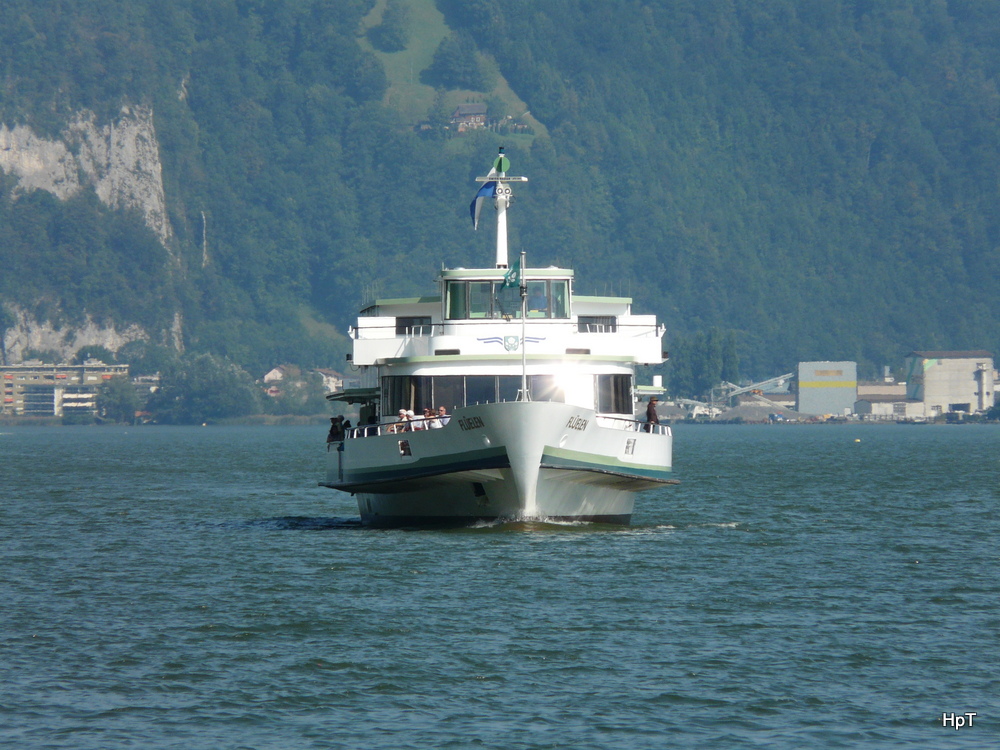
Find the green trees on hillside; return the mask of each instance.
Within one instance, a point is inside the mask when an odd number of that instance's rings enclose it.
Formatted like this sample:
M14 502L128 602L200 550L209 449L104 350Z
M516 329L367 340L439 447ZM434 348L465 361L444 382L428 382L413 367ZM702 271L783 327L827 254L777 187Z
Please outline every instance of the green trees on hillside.
M134 423L136 413L142 406L135 388L127 376L116 376L105 382L99 388L96 405L99 414L105 419L112 422L130 424Z
M209 354L201 354L178 359L168 365L161 374L159 389L151 396L148 407L159 422L169 424L197 424L220 419L246 416L259 413L261 409L260 392L248 374L232 362Z
M155 329L167 326L176 303L172 277L167 266L168 253L135 210L109 210L100 203L92 189L86 189L64 201L44 191L18 192L14 178L0 173L0 257L5 271L0 275L0 299L33 311L39 318L80 322L85 311L99 322L138 323Z
M379 25L369 30L368 35L370 41L376 48L384 52L396 52L405 49L410 35L411 13L409 7L399 0L388 0Z
M674 397L701 399L709 396L711 389L723 381L737 383L740 379L736 331L724 331L714 328L706 332L698 332L687 337L676 339L668 367L668 391Z
M552 137L505 142L517 172L530 175L511 216L511 240L534 264L575 266L578 292L601 292L603 284L627 288L638 310L655 312L667 326L673 381L694 394L715 364L680 361L685 350L708 351L713 329L730 332L742 372L753 377L783 372L799 359L854 359L870 371L917 347L1000 349L1000 322L989 306L1000 296L999 171L1000 16L971 3L733 3L728 0L550 0L545 3L498 3L493 0L436 0L451 29L422 78L440 88L434 115L443 120L448 91L468 88L490 96L492 61ZM476 176L502 142L483 131L444 141L441 130L422 137L393 110L385 71L356 38L371 0L201 0L49 3L9 0L0 34L0 120L55 138L79 109L91 109L106 124L129 102L152 105L174 238L168 253L134 212L108 210L88 188L64 203L45 192L15 189L15 179L0 172L0 301L61 322L96 319L144 325L161 345L178 324L189 352L211 352L256 369L291 360L307 366L341 361L345 342L310 320L344 328L364 297L426 292L440 263L471 266L491 260L489 231L471 232L466 211ZM391 0L369 39L388 50L419 29L401 2Z
M633 277L633 296L654 305L678 340L714 326L738 329L740 354L749 372L777 372L799 359L838 357L856 359L867 367L896 362L902 351L932 339L954 347L998 348L1000 327L994 315L984 324L982 304L1000 294L1000 226L988 204L998 199L994 176L1000 166L1000 132L995 128L997 40L988 33L999 25L963 4L824 4L795 2L737 5L722 0L591 3L569 0L540 4L499 4L482 0L439 0L451 25L469 28L479 48L495 56L508 80L549 128L557 158L584 209L567 221L579 228L573 247L578 267L602 277ZM587 162L587 172L569 166L576 159Z
M477 91L488 91L494 85L480 59L476 45L469 32L458 31L444 38L435 53L431 66L422 74L421 79L431 85L454 89L471 89Z

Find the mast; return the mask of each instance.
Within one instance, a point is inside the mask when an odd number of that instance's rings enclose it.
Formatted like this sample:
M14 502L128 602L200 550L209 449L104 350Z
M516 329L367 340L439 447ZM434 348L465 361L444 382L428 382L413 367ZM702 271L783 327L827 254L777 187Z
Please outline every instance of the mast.
M519 289L521 301L521 341L520 339L522 375L521 376L521 389L518 395L518 400L523 401L530 401L530 396L527 384L526 361L526 319L527 307L526 303L527 293L527 284L524 273L526 266L526 253L522 250L520 254L520 278Z
M496 256L496 269L508 269L507 211L512 201L512 193L509 182L527 182L529 178L522 176L507 176L511 164L504 154L504 147L501 146L488 176L476 178L482 185L469 207L475 229L478 227L478 220L483 200L492 196L497 213ZM516 284L519 288L521 304L521 335L518 343L521 351L521 387L517 397L517 401L529 401L530 397L527 384L526 363L526 348L527 284L524 274L526 267L526 253L522 251L519 259L505 275L500 289L512 287Z
M476 178L477 182L483 183L471 207L475 227L478 223L478 216L482 199L492 196L497 213L496 268L508 268L507 210L512 202L512 193L509 183L516 182L527 182L528 178L524 176L508 176L507 171L510 167L510 162L504 154L504 147L500 146L491 171L484 177Z

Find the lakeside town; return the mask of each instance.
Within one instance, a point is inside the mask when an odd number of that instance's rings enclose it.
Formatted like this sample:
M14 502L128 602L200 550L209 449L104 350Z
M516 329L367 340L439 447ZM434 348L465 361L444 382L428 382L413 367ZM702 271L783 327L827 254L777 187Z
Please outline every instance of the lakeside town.
M718 384L704 400L668 398L660 376L654 376L652 385L636 384L635 414L640 419L651 396L658 396L658 417L665 422L690 421L702 423L805 423L850 421L919 423L1000 420L1000 381L991 352L981 350L959 351L913 351L904 358L905 379L897 380L886 366L883 377L875 381L859 380L854 361L803 361L792 371L762 381ZM87 358L76 364L50 364L38 359L0 366L3 394L0 416L7 424L34 423L157 422L156 414L149 409L150 401L161 388L160 374L130 376L128 363L109 364L97 358ZM333 369L304 370L294 365L279 365L265 373L252 385L259 399L258 408L216 419L251 417L253 412L276 415L293 413L304 418L324 419L330 416L326 397L356 385L350 378ZM289 395L295 394L298 407L287 407Z

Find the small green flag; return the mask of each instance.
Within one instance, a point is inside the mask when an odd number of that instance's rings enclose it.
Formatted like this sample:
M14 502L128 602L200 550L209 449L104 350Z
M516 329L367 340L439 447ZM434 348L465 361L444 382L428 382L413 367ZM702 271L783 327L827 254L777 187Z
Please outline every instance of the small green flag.
M503 283L500 288L502 290L519 286L521 278L520 257L518 257L505 275Z

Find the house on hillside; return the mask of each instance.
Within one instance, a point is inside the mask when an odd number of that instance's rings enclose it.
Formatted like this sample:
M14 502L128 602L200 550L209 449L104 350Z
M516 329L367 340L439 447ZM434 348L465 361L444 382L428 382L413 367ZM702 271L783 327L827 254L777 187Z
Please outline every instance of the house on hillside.
M459 133L463 132L468 129L482 128L486 126L487 122L487 105L484 103L470 103L466 104L460 104L454 111L451 117L450 123L457 128Z
M323 386L328 393L332 393L341 390L344 384L344 379L342 374L336 371L329 369L321 368L314 371L319 374L323 381Z
M279 365L266 373L263 378L264 383L277 383L287 378L296 378L300 376L300 372L299 368L292 365Z

